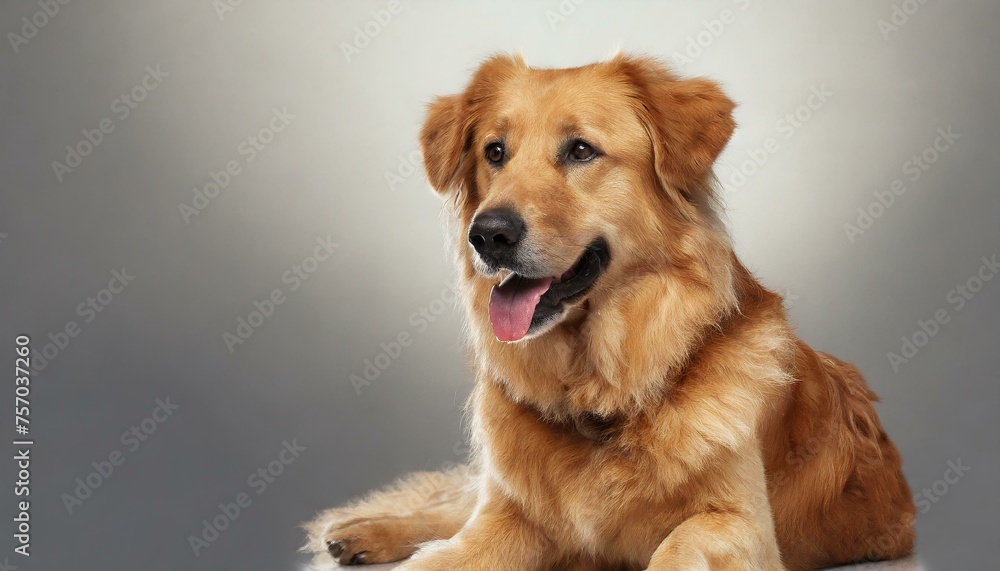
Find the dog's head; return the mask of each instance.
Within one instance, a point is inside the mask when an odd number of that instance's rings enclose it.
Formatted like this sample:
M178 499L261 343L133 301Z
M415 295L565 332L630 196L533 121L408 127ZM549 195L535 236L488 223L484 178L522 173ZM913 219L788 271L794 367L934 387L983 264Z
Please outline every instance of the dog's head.
M493 332L500 341L515 341L545 333L576 310L586 311L585 301L600 294L601 289L643 269L671 264L671 243L684 238L683 226L706 222L712 164L735 129L731 114L734 105L715 84L702 79L680 80L655 60L620 56L606 62L573 69L539 69L527 67L520 58L496 57L481 65L464 93L438 98L431 106L420 138L429 181L438 192L451 198L461 229L461 256L473 287L489 291L488 313Z

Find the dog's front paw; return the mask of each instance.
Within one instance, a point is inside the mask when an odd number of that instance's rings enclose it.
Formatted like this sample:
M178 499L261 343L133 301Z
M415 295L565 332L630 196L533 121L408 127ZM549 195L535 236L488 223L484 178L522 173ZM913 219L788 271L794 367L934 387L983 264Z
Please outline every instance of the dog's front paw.
M413 536L408 527L413 524L404 518L390 516L376 518L366 518L349 521L332 526L324 535L325 544L330 555L341 565L355 565L394 562L409 557L416 549L409 539Z

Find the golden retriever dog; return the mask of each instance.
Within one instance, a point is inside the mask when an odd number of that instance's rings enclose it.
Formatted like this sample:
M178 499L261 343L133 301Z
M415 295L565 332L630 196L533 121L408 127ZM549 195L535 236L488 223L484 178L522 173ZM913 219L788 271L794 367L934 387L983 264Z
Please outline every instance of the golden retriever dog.
M520 57L495 56L480 67L463 93L434 100L420 136L427 177L453 214L462 297L467 314L476 381L468 404L473 452L469 465L443 472L415 474L346 507L328 510L307 525L309 551L346 565L402 560L399 571L633 570L804 570L852 562L901 558L913 552L915 509L897 451L883 429L872 404L877 398L855 366L808 347L791 329L780 297L762 286L738 259L714 208L712 165L734 132L733 102L710 80L680 78L653 59L619 55L606 62L570 69L532 69Z

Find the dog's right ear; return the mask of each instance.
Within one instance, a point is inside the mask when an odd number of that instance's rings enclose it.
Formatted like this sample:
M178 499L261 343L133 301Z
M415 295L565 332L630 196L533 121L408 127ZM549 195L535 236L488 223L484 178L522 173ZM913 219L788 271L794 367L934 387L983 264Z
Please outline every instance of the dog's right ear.
M522 57L499 54L489 58L480 65L463 93L436 98L428 108L428 113L420 135L424 166L430 183L439 194L446 194L459 184L465 170L472 166L473 160L469 160L473 131L484 102L492 98L503 82L518 71L527 68Z
M466 115L462 95L451 95L437 98L429 107L427 117L421 131L420 138L424 165L430 185L440 194L445 194L456 184L463 157L466 151L467 135Z

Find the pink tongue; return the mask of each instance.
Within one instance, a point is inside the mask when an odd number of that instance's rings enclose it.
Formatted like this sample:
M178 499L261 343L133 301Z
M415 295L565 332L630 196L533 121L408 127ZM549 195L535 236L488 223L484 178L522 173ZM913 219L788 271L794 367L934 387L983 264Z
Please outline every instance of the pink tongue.
M496 337L501 341L507 342L519 340L525 336L530 326L535 308L541 296L547 291L550 284L554 279L550 277L535 279L524 278L520 276L515 276L493 287L490 298L489 309L490 320Z

